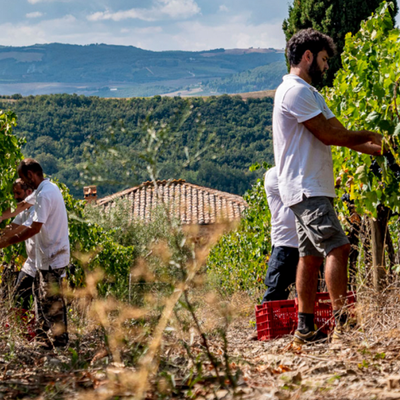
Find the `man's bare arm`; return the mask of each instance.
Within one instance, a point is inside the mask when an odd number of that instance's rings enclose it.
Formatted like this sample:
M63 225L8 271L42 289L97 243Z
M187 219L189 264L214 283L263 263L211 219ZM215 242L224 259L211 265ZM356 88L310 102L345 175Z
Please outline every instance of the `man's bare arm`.
M322 113L317 116L303 123L309 131L326 145L344 146L358 151L362 151L361 148L365 149L370 149L370 145L359 147L361 145L370 144L381 147L382 143L382 135L374 132L364 130L360 131L352 131L348 130L335 118L327 120Z
M21 233L25 228L25 226L12 223L4 228L4 229L0 231L0 237L4 238L13 236L13 235Z
M376 155L380 155L382 151L382 150L381 146L372 143L372 142L368 142L363 144L349 147L350 148L354 150L365 154ZM339 120L335 117L333 118L328 120L328 122L339 128L341 128L345 129L344 127Z
M5 221L3 220L9 219L16 216L22 212L23 211L31 207L33 205L23 201L22 201L18 203L16 209L13 211L10 210L12 209L7 209L0 217L0 222Z
M22 232L12 235L14 236L3 238L5 239L0 240L0 248L4 248L9 246L13 244L19 243L28 239L39 233L43 224L38 222L33 222L31 226L25 226Z

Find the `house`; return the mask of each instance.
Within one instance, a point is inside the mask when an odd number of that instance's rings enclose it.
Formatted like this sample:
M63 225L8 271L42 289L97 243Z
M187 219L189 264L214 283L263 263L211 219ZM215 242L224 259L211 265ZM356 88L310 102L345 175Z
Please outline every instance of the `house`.
M164 204L168 210L171 216L181 221L182 225L191 225L208 226L219 223L233 222L239 220L243 212L246 208L247 204L241 196L189 183L184 180L181 179L177 180L169 180L157 181L156 185L150 181L129 189L119 192L107 197L97 200L97 206L103 207L106 212L113 207L118 199L126 199L129 203L130 213L129 218L132 220L151 221L155 214L154 211ZM94 192L93 187L90 192Z

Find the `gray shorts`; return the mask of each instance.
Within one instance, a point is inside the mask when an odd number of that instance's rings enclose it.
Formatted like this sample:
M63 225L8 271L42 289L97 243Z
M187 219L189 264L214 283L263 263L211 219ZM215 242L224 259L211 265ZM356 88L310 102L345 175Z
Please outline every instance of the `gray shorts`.
M308 198L303 195L303 201L290 207L296 217L296 225L299 242L299 253L300 257L308 256L325 257L334 249L349 243L349 241L341 226L333 207L333 199L328 197L321 196Z

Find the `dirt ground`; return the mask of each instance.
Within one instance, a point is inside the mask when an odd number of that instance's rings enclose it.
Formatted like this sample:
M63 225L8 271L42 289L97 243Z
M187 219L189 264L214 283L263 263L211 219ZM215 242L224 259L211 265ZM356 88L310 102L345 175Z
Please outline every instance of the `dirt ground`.
M348 337L344 344L317 344L300 347L294 347L290 336L265 342L255 341L251 342L245 339L252 329L246 329L238 323L229 332L231 354L241 359L246 396L242 398L255 399L310 399L325 399L358 399L362 400L371 399L400 399L400 331L393 331L379 341L371 341L361 332L357 332Z
M146 399L201 399L320 400L343 400L348 399L373 400L400 399L400 350L399 297L397 290L385 299L377 299L370 294L360 303L361 325L340 344L323 343L300 347L294 347L290 336L268 341L248 341L248 335L255 331L250 322L254 317L249 309L234 318L226 334L229 358L225 358L224 343L215 326L206 327L214 310L215 322L220 318L214 308L204 309L198 313L199 323L205 329L209 350L221 363L217 373L225 379L226 385L221 385L211 361L206 355L204 340L193 327L188 328L185 335L171 322L164 335L158 362L159 373L150 379ZM135 399L137 383L140 376L138 369L138 361L146 345L135 336L135 329L125 331L127 339L121 346L119 359L113 358L104 339L104 332L97 326L83 326L79 329L72 323L69 349L40 350L33 342L29 342L18 332L3 327L0 331L0 399L105 399ZM236 375L235 384L227 378L225 365L229 365L230 375ZM192 357L188 356L185 346L190 349ZM144 331L137 331L140 336Z

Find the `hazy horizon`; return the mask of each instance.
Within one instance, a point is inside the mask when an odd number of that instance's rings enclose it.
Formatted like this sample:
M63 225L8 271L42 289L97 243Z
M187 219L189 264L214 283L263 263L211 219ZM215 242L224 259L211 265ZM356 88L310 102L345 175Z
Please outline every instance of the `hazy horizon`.
M238 48L240 47L232 48L222 48L224 47L217 48L213 48L197 50L184 50L176 49L154 50L150 49L142 48L132 45L123 45L112 43L85 43L81 44L77 43L48 42L47 42L42 43L35 43L28 45L4 45L0 43L0 48L6 48L11 47L16 48L20 48L36 46L57 44L75 46L83 46L81 47L96 45L116 46L129 47L133 47L138 48L142 50L154 52L167 52L171 51L175 52L207 52L216 50L220 49L229 50L248 50L252 49L257 50L257 49L264 50L272 49L278 51L283 51L284 47L280 48L264 47L246 47Z
M83 2L76 0L16 0L12 2L0 0L0 5L3 5L0 21L1 34L0 45L17 47L56 42L58 43L83 45L94 43L101 43L115 45L133 46L154 51L202 51L207 49L224 48L228 49L258 47L279 49L284 47L285 41L282 29L282 21L288 14L288 2L249 0L245 2L237 0L90 0Z

